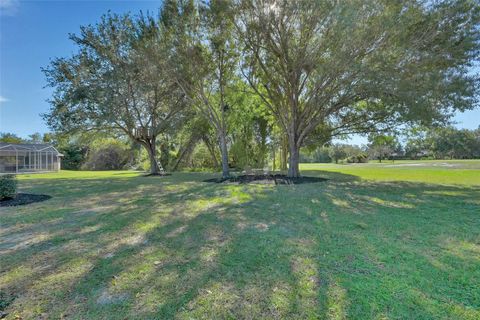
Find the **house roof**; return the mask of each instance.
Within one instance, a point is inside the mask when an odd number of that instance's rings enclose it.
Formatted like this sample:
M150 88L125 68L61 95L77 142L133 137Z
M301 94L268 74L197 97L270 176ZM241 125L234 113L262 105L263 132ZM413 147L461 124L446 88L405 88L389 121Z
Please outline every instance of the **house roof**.
M53 145L49 144L27 144L21 143L23 144L5 143L0 143L0 152L3 151L24 151L45 152L53 152L58 156L62 156L62 155Z

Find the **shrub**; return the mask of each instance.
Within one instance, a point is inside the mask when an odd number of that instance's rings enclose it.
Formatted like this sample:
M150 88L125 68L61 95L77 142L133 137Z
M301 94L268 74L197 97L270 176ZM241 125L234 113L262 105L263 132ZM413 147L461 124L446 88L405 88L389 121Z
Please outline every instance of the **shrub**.
M208 147L204 144L206 143L199 143L195 148L187 164L187 166L193 169L204 168L214 168L215 166L214 162L213 161L211 153L210 154Z
M77 143L70 143L58 149L64 155L62 159L62 169L69 170L79 170L83 164L86 160L87 150L88 152L88 146Z
M106 140L100 146L95 146L91 149L86 162L82 165L82 169L91 170L116 170L123 169L128 166L129 163L131 163L134 156L133 152L127 146L120 142Z
M346 159L347 163L367 163L368 161L368 155L364 153L362 153L355 155L351 156Z
M2 200L8 198L12 198L15 196L17 187L16 179L15 175L0 175L0 200Z

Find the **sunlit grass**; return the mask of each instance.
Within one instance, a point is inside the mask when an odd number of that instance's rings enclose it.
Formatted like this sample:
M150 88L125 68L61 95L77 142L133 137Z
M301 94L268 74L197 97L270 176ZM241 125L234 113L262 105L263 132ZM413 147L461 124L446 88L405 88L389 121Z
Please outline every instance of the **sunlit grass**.
M214 175L206 173L177 173L164 177L143 177L142 173L125 171L101 172L63 172L20 176L19 191L50 194L53 199L28 206L0 209L0 296L15 298L6 309L9 319L67 318L72 319L428 319L480 319L480 201L480 162L455 162L456 166L434 166L427 162L422 166L390 167L390 163L357 165L303 164L304 174L326 177L326 182L291 186L253 185L223 185L202 182Z
M367 164L301 164L300 168L304 171L320 171L335 172L352 175L363 179L377 181L404 181L423 182L436 184L465 185L480 185L480 160L428 160L420 161L403 160L395 161L371 162Z

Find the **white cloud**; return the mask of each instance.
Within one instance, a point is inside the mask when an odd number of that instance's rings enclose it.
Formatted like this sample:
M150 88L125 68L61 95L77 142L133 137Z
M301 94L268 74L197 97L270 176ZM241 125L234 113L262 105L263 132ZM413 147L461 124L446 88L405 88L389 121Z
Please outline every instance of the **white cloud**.
M0 15L12 16L16 14L19 6L20 2L19 0L0 0Z
M2 96L0 96L0 103L3 103L8 101L10 100Z

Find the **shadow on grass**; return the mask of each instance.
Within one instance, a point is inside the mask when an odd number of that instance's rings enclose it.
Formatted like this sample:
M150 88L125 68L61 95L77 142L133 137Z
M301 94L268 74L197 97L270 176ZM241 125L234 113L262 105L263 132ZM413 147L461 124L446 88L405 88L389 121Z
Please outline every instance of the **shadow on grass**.
M204 180L202 182L217 183L223 183L246 184L262 184L285 185L289 185L311 183L317 183L326 181L328 179L317 177L308 176L304 176L293 178L289 177L283 174L249 174L247 175L243 175L233 176L226 178L212 178Z
M331 179L321 184L282 186L244 185L219 185L200 182L207 174L176 174L161 180L141 177L94 180L63 180L31 182L28 189L43 189L56 196L51 202L17 212L11 210L1 214L0 271L0 289L19 296L8 309L26 317L38 317L37 310L52 317L69 316L87 318L206 318L273 318L290 319L321 318L437 318L443 315L449 318L476 317L480 303L474 284L480 281L480 261L477 236L480 225L478 218L480 188L444 186L415 183L383 183L363 182L353 176L338 173L315 171L309 174Z

